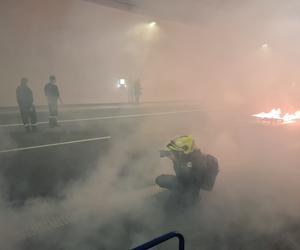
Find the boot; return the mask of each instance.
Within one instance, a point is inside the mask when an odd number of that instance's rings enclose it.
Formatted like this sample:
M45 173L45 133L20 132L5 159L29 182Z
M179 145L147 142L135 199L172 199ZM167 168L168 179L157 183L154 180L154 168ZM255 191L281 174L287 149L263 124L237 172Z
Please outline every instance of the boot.
M32 128L32 132L38 132L37 126L35 125L33 125Z
M54 118L53 121L53 125L54 127L58 127L59 126L58 122L56 118Z
M25 125L25 130L28 134L29 132L30 134L31 130L29 125Z
M49 125L51 128L55 126L54 123L54 122L53 118L49 118Z

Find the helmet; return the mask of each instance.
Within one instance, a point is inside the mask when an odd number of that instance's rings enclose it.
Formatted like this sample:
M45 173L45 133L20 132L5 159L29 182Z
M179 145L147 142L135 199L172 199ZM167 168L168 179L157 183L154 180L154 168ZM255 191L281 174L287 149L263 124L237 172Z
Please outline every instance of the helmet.
M193 152L195 148L194 138L193 140L192 136L189 135L187 136L181 136L174 139L168 144L167 143L167 148L170 150L177 152L181 152L185 154L189 154Z

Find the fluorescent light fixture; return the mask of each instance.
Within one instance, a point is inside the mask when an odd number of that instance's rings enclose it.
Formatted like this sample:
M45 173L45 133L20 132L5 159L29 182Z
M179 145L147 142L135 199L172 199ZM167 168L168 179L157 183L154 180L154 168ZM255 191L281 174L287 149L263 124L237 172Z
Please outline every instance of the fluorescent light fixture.
M149 27L155 27L156 26L156 22L150 22L149 25Z
M123 79L119 79L117 82L117 87L120 88L125 87L126 88L127 87L126 80L122 78Z

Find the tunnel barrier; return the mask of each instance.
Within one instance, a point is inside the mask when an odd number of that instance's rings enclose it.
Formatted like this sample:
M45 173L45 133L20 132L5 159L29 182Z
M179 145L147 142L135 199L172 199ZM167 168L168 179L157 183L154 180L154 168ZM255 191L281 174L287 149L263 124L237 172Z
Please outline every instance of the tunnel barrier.
M179 242L179 250L184 250L185 248L185 243L184 236L181 234L177 232L170 232L168 233L163 235L148 242L134 248L131 250L146 250L152 248L165 242L173 238L178 238Z

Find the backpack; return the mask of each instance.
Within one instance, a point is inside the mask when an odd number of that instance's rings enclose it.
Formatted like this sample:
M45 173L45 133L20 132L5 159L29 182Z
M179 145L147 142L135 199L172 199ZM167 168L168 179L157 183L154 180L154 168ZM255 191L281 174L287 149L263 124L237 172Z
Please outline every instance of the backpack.
M202 189L203 189L207 191L211 191L213 189L219 170L218 164L218 160L213 156L208 154L203 158L205 158L204 161L205 165L204 176L202 180L201 190Z

